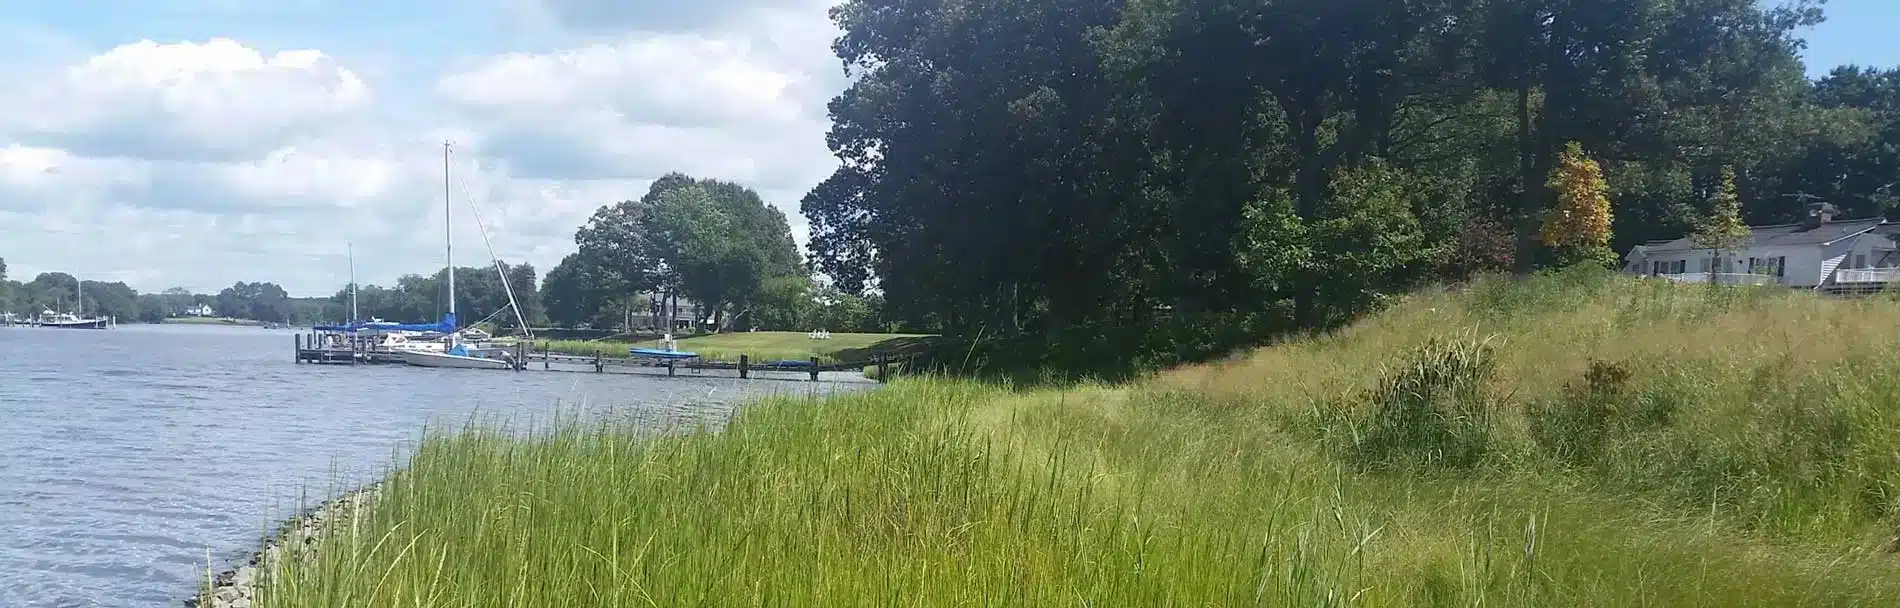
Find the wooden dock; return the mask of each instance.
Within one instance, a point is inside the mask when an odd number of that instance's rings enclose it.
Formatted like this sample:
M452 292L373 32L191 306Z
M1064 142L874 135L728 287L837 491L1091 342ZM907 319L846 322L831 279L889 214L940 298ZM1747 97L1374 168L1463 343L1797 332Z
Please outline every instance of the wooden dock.
M516 346L517 371L527 370L594 373L640 373L651 374L663 369L668 376L675 376L682 370L697 374L709 371L736 372L736 378L749 379L756 373L803 373L812 381L818 381L822 372L854 371L876 368L878 382L888 379L891 365L905 360L884 357L854 362L822 362L816 357L802 361L778 361L756 362L742 354L737 361L724 361L696 359L664 359L631 356L577 355L531 350L526 342ZM312 334L295 335L295 359L297 363L338 365L403 364L399 353L378 348L372 340L338 334Z

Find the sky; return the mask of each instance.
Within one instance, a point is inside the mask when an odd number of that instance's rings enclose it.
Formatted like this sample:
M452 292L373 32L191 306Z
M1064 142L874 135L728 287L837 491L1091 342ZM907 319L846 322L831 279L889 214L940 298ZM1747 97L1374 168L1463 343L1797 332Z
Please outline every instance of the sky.
M0 254L17 280L56 270L152 292L175 286L208 293L241 281L275 281L297 296L329 295L347 283L352 249L358 282L389 284L400 274L432 272L442 265L446 205L459 266L485 265L491 257L474 217L484 220L495 257L548 270L573 248L572 233L599 206L639 196L651 180L672 170L747 183L786 213L801 244L807 231L797 200L836 166L824 142L827 101L846 85L829 45L838 33L826 16L829 0L8 0L0 3L0 219ZM1808 33L1811 74L1838 64L1900 65L1900 46L1887 43L1900 26L1900 0L1830 0L1830 22ZM448 166L450 193L444 193L443 141L455 144Z

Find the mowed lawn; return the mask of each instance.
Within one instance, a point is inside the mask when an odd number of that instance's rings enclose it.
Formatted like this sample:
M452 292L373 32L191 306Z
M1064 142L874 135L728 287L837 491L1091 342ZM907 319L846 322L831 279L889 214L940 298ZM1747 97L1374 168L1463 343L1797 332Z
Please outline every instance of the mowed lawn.
M815 339L805 332L760 332L738 332L679 338L676 345L679 350L697 353L701 358L715 360L736 360L743 354L756 361L787 360L808 360L815 357L823 361L844 361L869 360L881 355L895 354L921 345L933 337L917 334L857 333L832 333L828 339ZM657 340L635 342L554 340L541 343L554 352L590 355L597 353L613 356L625 356L630 346L658 348L663 345Z

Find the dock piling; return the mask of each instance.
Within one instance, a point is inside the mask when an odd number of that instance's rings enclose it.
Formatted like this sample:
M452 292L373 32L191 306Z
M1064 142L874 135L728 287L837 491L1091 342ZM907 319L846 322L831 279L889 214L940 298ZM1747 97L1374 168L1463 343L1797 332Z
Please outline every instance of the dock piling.
M881 355L876 358L876 364L878 376L878 383L885 383L889 381L889 374L888 359Z
M303 334L299 333L293 335L295 347L294 354L294 361L301 364L304 360L304 345Z
M749 355L741 354L739 358L738 369L740 378L745 379L749 378Z
M810 359L810 380L816 382L819 378L820 369L819 366L819 361L817 356L812 356Z

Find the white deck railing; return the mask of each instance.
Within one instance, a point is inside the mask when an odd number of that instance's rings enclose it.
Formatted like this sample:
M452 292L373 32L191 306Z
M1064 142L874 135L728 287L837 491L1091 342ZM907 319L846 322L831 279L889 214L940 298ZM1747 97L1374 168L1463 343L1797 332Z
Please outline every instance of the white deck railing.
M1869 269L1840 269L1835 272L1835 283L1848 284L1886 283L1900 280L1900 268L1871 268Z
M1734 285L1764 285L1776 283L1777 278L1771 275L1748 273L1723 273L1689 272L1677 274L1664 274L1660 276L1669 280L1684 283L1710 283L1712 277L1717 284Z

